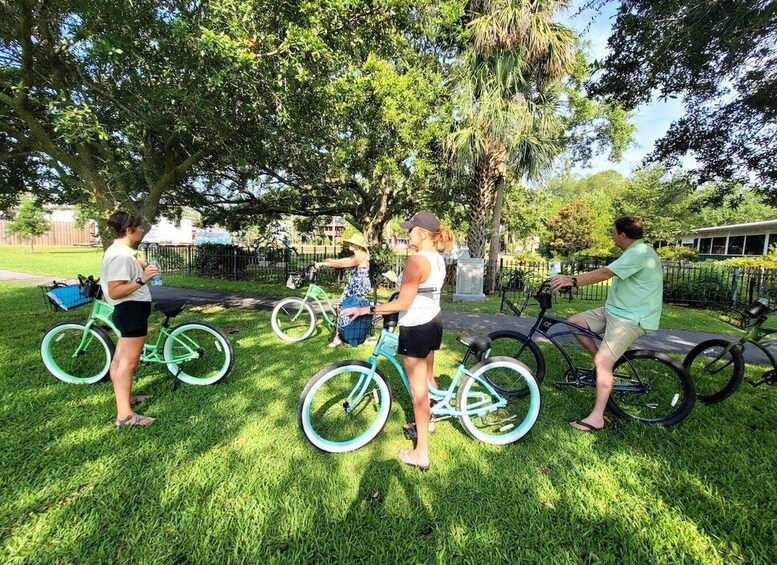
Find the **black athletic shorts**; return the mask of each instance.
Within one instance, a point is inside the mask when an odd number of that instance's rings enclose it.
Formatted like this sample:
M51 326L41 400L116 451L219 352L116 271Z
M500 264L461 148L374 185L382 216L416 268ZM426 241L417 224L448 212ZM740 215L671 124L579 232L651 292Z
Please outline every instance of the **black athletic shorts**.
M151 311L151 302L147 301L128 301L119 303L115 306L112 316L112 320L120 332L122 337L145 337L148 333L148 321Z
M399 354L415 358L426 358L431 351L439 350L441 345L443 329L442 318L442 313L440 312L428 323L417 326L400 326L399 330L398 351Z

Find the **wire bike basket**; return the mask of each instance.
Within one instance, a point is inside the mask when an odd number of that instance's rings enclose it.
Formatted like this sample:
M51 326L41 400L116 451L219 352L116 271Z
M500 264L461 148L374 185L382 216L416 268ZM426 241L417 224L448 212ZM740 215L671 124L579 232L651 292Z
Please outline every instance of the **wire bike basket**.
M85 277L78 275L79 283L70 283L56 280L49 284L43 285L39 285L43 296L44 302L52 311L68 311L83 305L91 303L94 299L102 297L102 293L99 283L99 279L94 279L94 276Z

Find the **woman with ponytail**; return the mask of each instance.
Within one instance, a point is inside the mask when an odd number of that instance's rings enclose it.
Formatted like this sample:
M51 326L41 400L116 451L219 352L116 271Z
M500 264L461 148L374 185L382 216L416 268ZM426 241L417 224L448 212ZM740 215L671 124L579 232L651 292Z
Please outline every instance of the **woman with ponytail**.
M409 246L417 252L410 257L404 270L397 300L370 307L344 309L340 314L352 318L370 313L386 314L399 313L399 342L398 353L403 355L403 364L410 383L413 400L417 442L414 450L400 450L398 456L401 462L426 472L430 466L428 443L430 416L430 406L427 383L434 382L434 352L440 349L443 331L440 298L446 270L442 254L451 251L454 239L452 232L441 225L439 220L432 212L422 211L417 213L409 220L400 224L402 228L408 229Z

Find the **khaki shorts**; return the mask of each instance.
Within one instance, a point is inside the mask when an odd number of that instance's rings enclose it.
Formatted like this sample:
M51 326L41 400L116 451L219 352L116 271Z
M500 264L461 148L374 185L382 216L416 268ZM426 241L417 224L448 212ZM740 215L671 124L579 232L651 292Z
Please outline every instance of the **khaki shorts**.
M604 335L598 350L613 362L617 361L636 339L648 333L645 329L620 320L606 312L606 308L602 307L580 313L579 316L583 318L593 332Z

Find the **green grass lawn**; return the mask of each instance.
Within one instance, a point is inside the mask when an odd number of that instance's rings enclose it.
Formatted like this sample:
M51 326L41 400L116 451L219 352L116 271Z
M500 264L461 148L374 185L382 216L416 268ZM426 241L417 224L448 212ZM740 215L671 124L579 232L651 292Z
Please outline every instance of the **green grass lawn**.
M140 367L135 389L154 395L141 411L159 419L148 429L113 430L114 402L109 382L82 386L63 384L45 372L37 348L47 326L70 317L86 317L84 307L66 314L45 311L36 287L0 282L0 296L6 317L0 333L0 493L0 533L3 563L351 562L584 563L775 563L777 503L776 390L744 385L732 398L716 406L698 405L683 424L667 429L616 421L597 435L574 432L566 423L590 410L592 391L558 391L544 384L542 416L529 436L517 444L500 448L472 442L455 421L441 422L431 440L432 470L425 475L399 464L394 454L412 445L401 434L401 425L412 417L411 403L398 378L389 371L395 401L387 427L374 442L357 452L336 456L317 452L302 439L296 423L297 401L306 381L323 366L338 359L368 357L369 347L326 349L327 333L322 330L305 343L280 342L269 329L268 313L211 307L187 309L179 319L206 319L229 331L236 351L234 370L222 383L208 387L182 386L172 392L170 376L158 367ZM461 352L453 334L447 334L436 367L440 378L453 374ZM550 359L548 380L558 377L559 366Z

